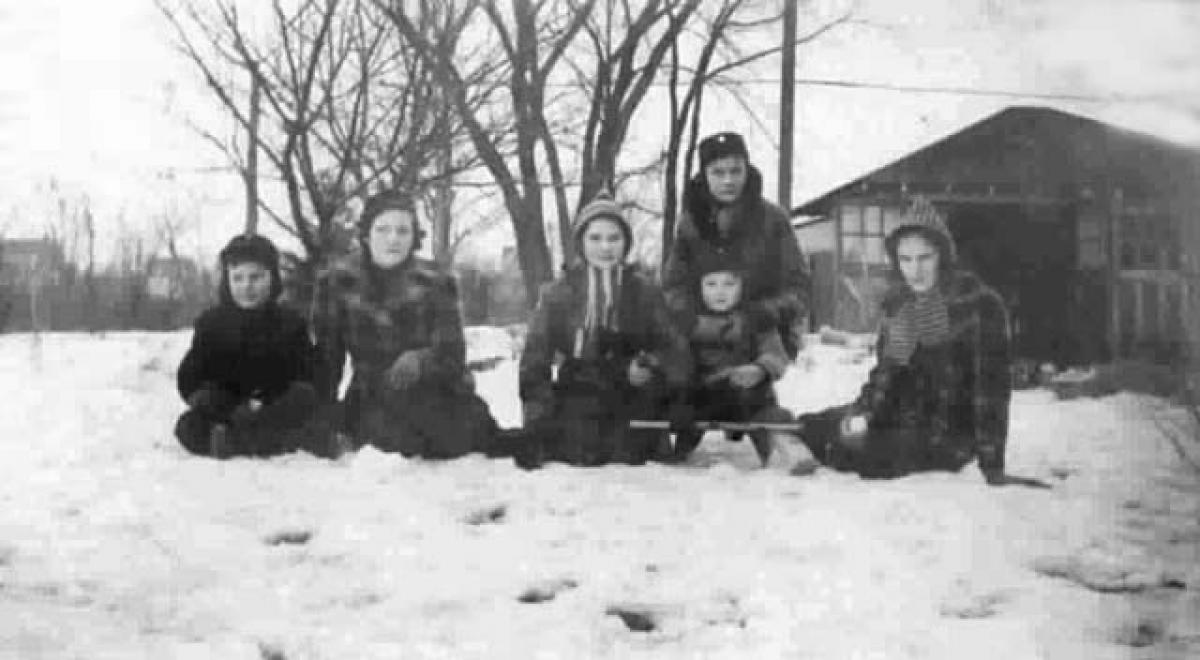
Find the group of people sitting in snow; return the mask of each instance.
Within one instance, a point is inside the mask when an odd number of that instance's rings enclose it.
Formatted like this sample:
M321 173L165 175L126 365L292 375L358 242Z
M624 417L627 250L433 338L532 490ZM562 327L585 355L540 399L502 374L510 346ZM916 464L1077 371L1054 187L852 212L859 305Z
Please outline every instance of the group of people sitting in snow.
M686 185L677 233L659 286L627 261L635 238L620 206L604 193L583 206L574 218L568 268L540 292L520 361L519 384L524 423L521 429L499 429L466 366L466 350L455 279L434 263L416 256L424 238L410 197L385 193L369 198L357 223L358 249L320 272L308 318L278 302L282 287L278 251L266 237L238 235L221 251L220 302L198 318L190 347L178 370L178 387L189 408L176 424L176 435L189 452L216 457L274 455L299 450L332 457L364 445L409 456L446 459L479 452L533 469L551 460L581 466L685 461L698 446L708 421L740 422L763 465L781 463L794 475L810 474L820 465L882 479L927 470L957 471L975 459L988 484L1008 484L1004 464L1010 393L1008 319L1002 299L974 275L956 267L954 241L941 214L919 198L884 241L895 280L884 299L874 367L858 398L846 405L794 418L776 399L775 385L799 351L810 286L806 266L786 212L763 198L762 179L738 133L718 133L700 142L700 170ZM340 393L346 356L353 367L349 385ZM726 439L740 440L742 432L726 430Z

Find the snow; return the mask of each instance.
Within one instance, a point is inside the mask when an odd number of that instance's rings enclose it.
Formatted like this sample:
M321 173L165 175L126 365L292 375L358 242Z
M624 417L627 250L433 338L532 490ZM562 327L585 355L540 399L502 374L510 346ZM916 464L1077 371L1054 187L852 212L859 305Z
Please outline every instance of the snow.
M1200 483L1157 432L1163 420L1182 422L1181 411L1158 399L1129 394L1061 402L1045 389L1015 394L1008 461L1013 472L1053 481L1053 491L988 488L972 465L957 475L918 475L885 483L822 470L807 479L756 468L752 447L711 433L690 465L578 469L555 465L530 473L478 456L438 464L365 450L332 462L303 455L218 462L186 455L170 434L182 406L173 388L173 372L190 338L175 334L0 335L0 615L0 657L41 658L560 658L1186 658L1200 653ZM801 412L843 402L855 392L872 359L865 350L811 344L779 387L784 404ZM478 387L504 425L519 420L511 335L504 330L471 328L471 357L499 359L495 368L477 374Z

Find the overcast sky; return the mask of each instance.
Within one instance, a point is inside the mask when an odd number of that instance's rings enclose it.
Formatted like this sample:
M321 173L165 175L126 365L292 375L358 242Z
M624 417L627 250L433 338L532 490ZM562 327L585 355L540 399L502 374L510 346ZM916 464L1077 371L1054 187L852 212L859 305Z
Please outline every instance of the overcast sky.
M794 202L802 201L1010 104L1050 105L1179 141L1200 144L1200 3L1190 1L1116 0L863 0L858 16L869 24L851 26L799 52L799 78L1125 98L1101 102L1067 101L801 86L798 91ZM0 227L12 234L38 233L38 205L46 196L38 187L54 176L71 190L89 193L104 223L113 224L120 210L130 219L152 213L163 196L182 196L203 210L204 222L193 239L206 247L220 241L239 226L237 183L219 175L194 173L221 162L217 154L180 124L180 113L201 112L194 74L171 50L168 32L150 0L0 0L0 191ZM705 116L705 132L732 129L750 132L753 155L773 194L777 156L777 86L768 82L744 87L744 96L768 124L761 130L729 104L714 105ZM652 119L643 119L634 133L637 149L658 152L666 135ZM174 184L156 176L169 167L186 174Z

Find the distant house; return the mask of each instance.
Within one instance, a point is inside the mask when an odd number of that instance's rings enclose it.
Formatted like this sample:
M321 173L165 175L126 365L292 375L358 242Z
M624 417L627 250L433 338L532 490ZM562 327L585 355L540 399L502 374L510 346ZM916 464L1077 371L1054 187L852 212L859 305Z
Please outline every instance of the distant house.
M814 322L854 330L873 330L888 268L882 237L894 227L914 195L927 196L947 217L963 261L1004 295L1013 311L1016 353L1023 357L1071 364L1128 356L1173 357L1184 344L1185 328L1200 312L1185 272L1196 272L1200 243L1200 151L1061 111L1038 107L1010 107L793 209L798 234L814 266Z
M165 300L179 300L200 278L200 270L194 260L184 257L153 257L146 263L146 291L151 298Z
M16 239L0 240L0 286L10 290L25 289L35 280L40 285L57 284L60 278L65 259L60 245L47 238L39 239Z

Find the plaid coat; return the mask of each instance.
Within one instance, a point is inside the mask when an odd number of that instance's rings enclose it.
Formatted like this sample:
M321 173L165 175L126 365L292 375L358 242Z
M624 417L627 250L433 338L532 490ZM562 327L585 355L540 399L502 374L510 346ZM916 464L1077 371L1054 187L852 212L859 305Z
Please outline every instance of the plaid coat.
M872 427L893 426L907 427L919 435L923 454L948 467L961 466L974 457L984 473L1004 472L1011 392L1010 358L1010 333L1007 310L1000 296L969 271L951 271L943 288L948 308L950 339L941 347L919 347L905 367L881 357L851 409L869 415ZM877 343L877 355L883 356L889 337L888 329L905 302L913 295L907 287L898 284L883 298L884 315Z
M319 391L327 401L335 401L347 354L354 371L345 402L345 426L350 433L385 450L431 457L452 457L481 449L495 425L484 402L474 395L471 377L465 366L465 344L455 280L429 261L413 257L391 272L368 269L356 254L330 267L320 277L313 305L313 323L322 360ZM400 355L409 352L417 354L421 373L414 386L397 391L386 384L386 372Z

